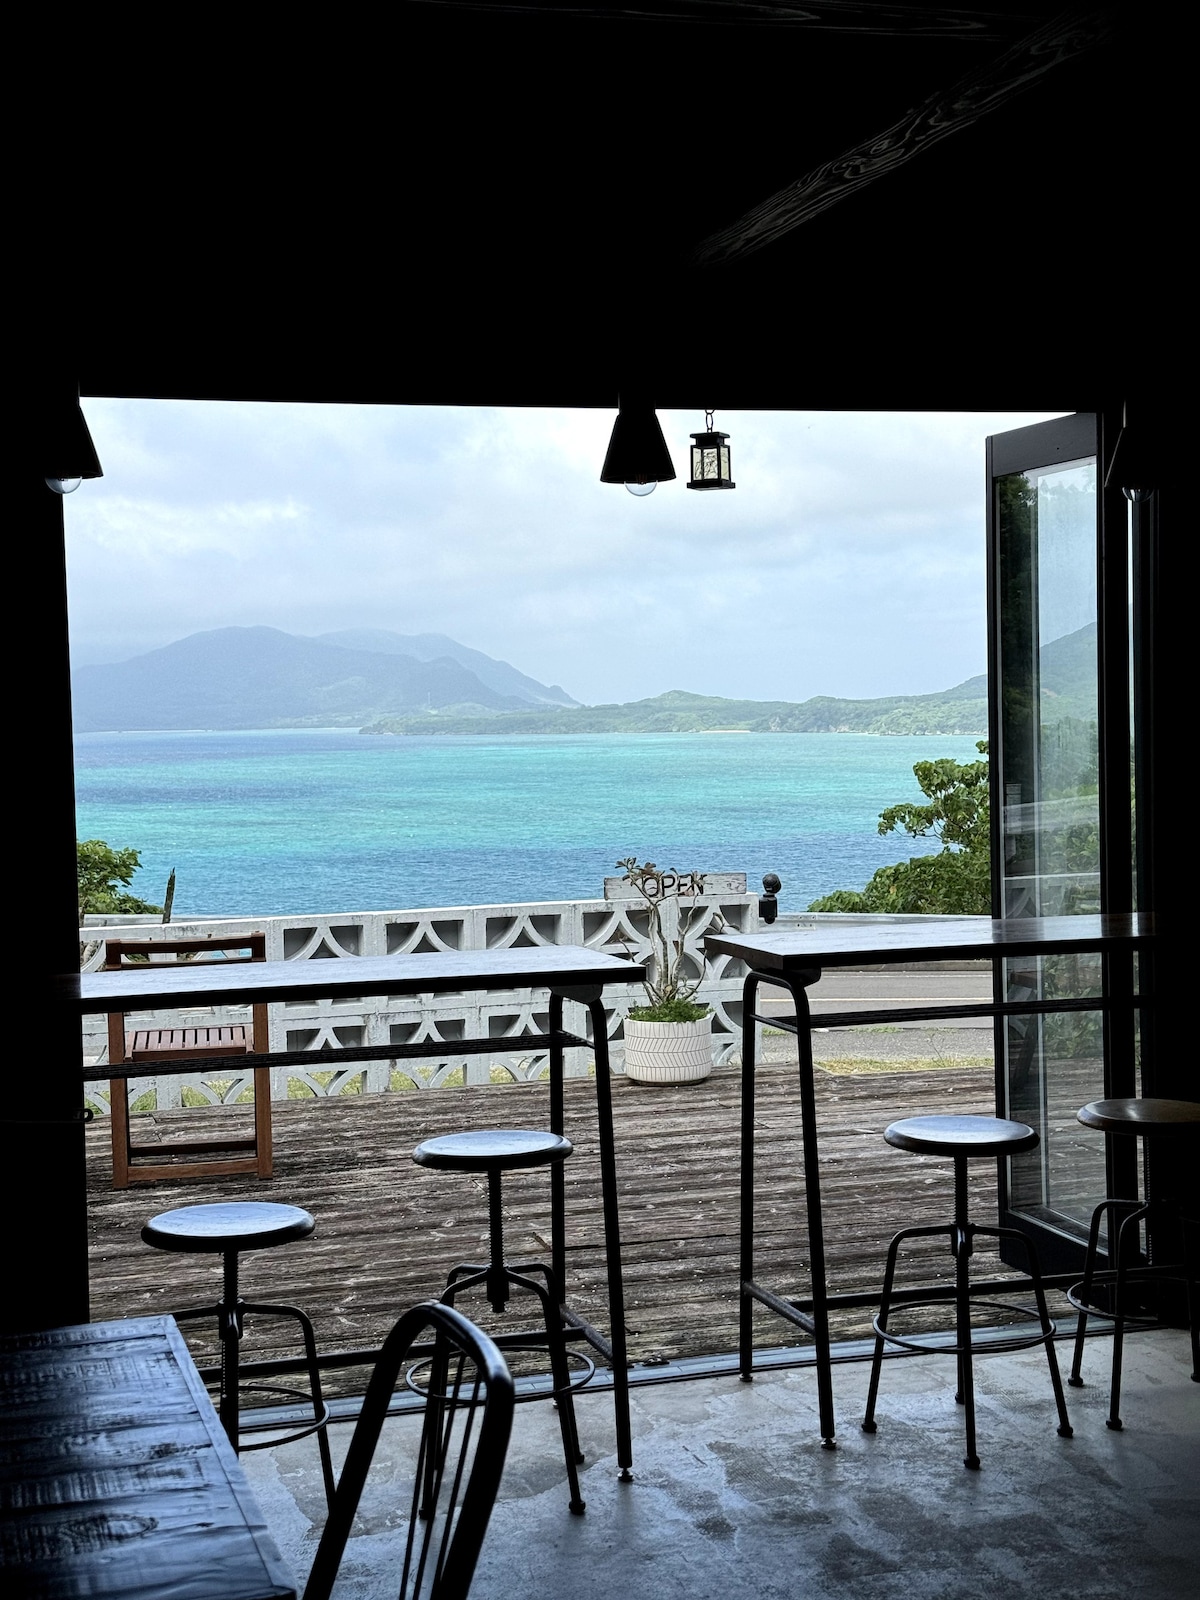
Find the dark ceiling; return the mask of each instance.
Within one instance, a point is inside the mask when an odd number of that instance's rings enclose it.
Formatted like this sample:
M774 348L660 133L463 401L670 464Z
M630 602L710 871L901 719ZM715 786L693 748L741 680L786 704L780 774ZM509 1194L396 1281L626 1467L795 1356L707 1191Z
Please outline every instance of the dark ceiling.
M79 53L69 119L75 148L92 179L57 239L48 284L68 270L83 312L78 358L84 392L464 403L612 404L619 386L647 386L660 406L1091 406L1154 332L1162 297L1143 293L1149 268L1142 219L1152 212L1162 166L1156 71L1161 47L1147 19L1085 7L1064 24L1053 6L884 6L857 1L673 0L626 5L441 3L400 5L371 33L324 18L307 37L223 33L157 41L151 73L109 36ZM740 219L791 187L767 236Z

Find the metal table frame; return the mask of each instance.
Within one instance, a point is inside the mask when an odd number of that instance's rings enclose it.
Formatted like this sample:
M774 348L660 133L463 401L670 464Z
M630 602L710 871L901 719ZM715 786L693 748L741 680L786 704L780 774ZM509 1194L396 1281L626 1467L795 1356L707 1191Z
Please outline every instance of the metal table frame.
M812 1017L807 990L825 967L914 963L957 957L993 961L995 999L987 1003L820 1013L821 1029L910 1021L1126 1008L1141 1004L1139 995L1110 995L1106 974L1105 996L1074 1000L1004 1002L1001 963L1006 958L1077 952L1126 953L1153 942L1153 917L1142 913L1093 916L1016 919L969 918L808 928L745 934L726 932L705 935L706 952L743 959L748 969L743 988L743 1037L741 1110L739 1371L743 1381L753 1381L753 1309L758 1302L813 1338L818 1387L819 1425L824 1448L834 1448L835 1430L828 1308L875 1305L879 1296L828 1293L820 1193L820 1164L811 1037ZM797 1035L801 1114L801 1137L810 1261L811 1297L784 1298L754 1279L754 1175L755 1023L764 1023ZM796 1007L792 1018L765 1017L757 1011L758 989L764 984L785 989ZM896 1304L923 1291L908 1289L892 1296Z
M348 1047L329 1054L338 1066L359 1061L421 1059L438 1055L500 1054L540 1047L549 1049L550 1129L565 1134L565 1049L578 1046L594 1051L604 1233L611 1333L607 1338L563 1304L567 1336L584 1339L612 1367L619 1478L629 1481L632 1465L627 1346L607 1025L602 999L606 985L640 983L646 967L621 957L580 946L538 946L514 950L443 952L325 961L304 960L239 965L222 974L219 963L146 965L135 970L64 977L65 998L84 1014L367 995L400 996L482 990L542 989L549 993L549 1026L545 1033L530 1037ZM229 1066L226 1058L95 1066L84 1070L85 1081L197 1073ZM552 1263L566 1296L565 1175L560 1162L551 1172ZM312 1051L255 1053L238 1058L240 1068L311 1063ZM593 1031L590 1041L564 1030L563 1007L568 999L587 1007ZM379 1352L357 1349L319 1357L321 1367L367 1364ZM261 1377L293 1371L295 1362L246 1363ZM502 1334L495 1343L520 1343L522 1334Z

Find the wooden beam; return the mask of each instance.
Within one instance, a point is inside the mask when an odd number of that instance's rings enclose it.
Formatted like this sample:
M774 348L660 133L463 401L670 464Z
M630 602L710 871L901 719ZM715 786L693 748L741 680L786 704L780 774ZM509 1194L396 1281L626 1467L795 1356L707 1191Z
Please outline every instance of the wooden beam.
M670 23L748 27L800 28L807 32L827 32L988 42L1007 41L1037 16L1036 9L1026 13L934 6L874 3L870 0L737 0L643 0L628 4L600 4L593 0L415 0L419 4L496 13L551 14L604 21Z
M936 93L884 130L821 165L701 242L693 252L690 265L709 268L744 258L772 244L826 210L901 167L940 141L965 129L1037 83L1048 71L1109 40L1114 33L1115 9L1066 13L1026 37L987 66L962 78L947 91Z

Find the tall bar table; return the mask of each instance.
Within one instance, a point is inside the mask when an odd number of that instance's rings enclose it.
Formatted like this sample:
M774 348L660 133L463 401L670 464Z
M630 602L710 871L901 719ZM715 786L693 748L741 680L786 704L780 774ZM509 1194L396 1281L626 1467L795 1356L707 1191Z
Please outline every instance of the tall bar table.
M992 1002L821 1014L821 1028L1105 1008L1110 1004L1136 1004L1132 996L1109 999L1004 1002L1001 963L1007 958L1078 952L1119 953L1148 946L1154 938L1153 918L1145 913L1007 920L967 917L951 920L917 918L885 925L871 922L743 934L728 931L704 936L706 953L741 958L749 968L744 982L741 1116L739 1369L744 1382L753 1377L753 1307L758 1302L814 1338L818 1386L819 1424L824 1448L834 1448L835 1436L828 1307L859 1297L828 1294L820 1187L820 1165L811 1038L812 1018L807 989L827 967L916 963L951 958L992 960L994 973ZM801 1104L801 1135L810 1259L811 1299L802 1302L784 1297L754 1281L754 1205L755 1022L797 1034ZM765 1017L757 1012L758 989L764 984L785 989L796 1007L793 1018Z
M549 994L549 1027L543 1035L501 1039L346 1047L328 1055L328 1063L340 1066L360 1061L420 1059L438 1055L499 1054L547 1047L550 1060L550 1120L553 1133L565 1134L564 1051L573 1046L594 1051L600 1163L610 1322L608 1339L564 1305L564 1320L612 1366L619 1476L628 1481L632 1465L626 1334L607 1027L602 998L606 986L641 983L645 966L588 947L547 945L516 949L441 952L332 960L301 960L235 965L223 974L219 964L153 963L120 971L65 975L62 981L63 1001L88 1014L374 995L403 996L478 991L540 990ZM85 1080L191 1074L229 1066L227 1060L166 1060L85 1069ZM558 1280L565 1287L565 1175L559 1162L551 1172L552 1263ZM312 1051L253 1053L239 1058L238 1067L312 1065ZM591 1040L566 1032L562 1023L567 1000L586 1006L591 1020Z

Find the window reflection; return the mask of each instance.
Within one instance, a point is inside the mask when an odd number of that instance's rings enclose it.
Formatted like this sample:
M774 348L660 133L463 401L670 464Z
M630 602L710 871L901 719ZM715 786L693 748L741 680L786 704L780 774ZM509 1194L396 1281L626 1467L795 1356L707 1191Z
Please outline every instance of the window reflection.
M1100 911L1097 553L1097 484L1094 458L997 478L998 586L1001 665L1000 720L1003 788L1001 890L1004 917L1079 915ZM1008 1114L1038 1129L1040 1147L1010 1164L1010 1203L1015 1211L1070 1227L1085 1224L1095 1193L1104 1189L1103 1153L1076 1122L1076 1109L1103 1092L1103 1020L1100 1011L1011 1017L1005 1026ZM1102 993L1099 957L1067 955L1006 964L1006 990L1009 1001L1088 997Z

